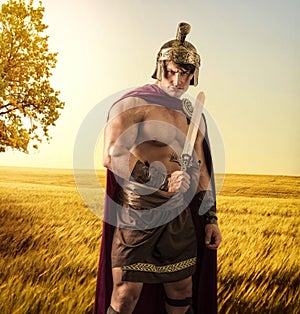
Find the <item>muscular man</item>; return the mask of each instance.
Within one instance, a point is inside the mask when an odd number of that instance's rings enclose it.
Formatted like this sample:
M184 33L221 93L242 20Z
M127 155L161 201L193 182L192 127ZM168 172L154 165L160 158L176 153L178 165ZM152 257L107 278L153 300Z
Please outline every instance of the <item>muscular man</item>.
M103 163L110 175L115 177L113 198L122 209L111 233L109 251L107 255L111 254L112 291L103 297L111 299L107 313L111 314L115 313L128 314L162 313L161 306L150 312L146 304L137 305L145 285L153 286L158 284L162 287L165 312L174 314L193 313L193 308L198 313L202 313L196 304L192 307L193 291L193 276L200 264L198 248L199 243L198 228L204 229L206 249L216 250L221 242L221 235L216 223L214 186L205 151L206 124L203 120L195 142L193 164L188 171L181 171L180 159L190 122L188 117L182 109L181 97L188 89L191 84L197 85L200 58L195 49L185 38L190 29L188 24L180 23L176 39L165 44L158 54L156 70L153 77L157 79L156 84L144 86L125 95L113 105L110 111L104 137L104 158ZM194 216L199 214L199 206L204 206L204 225L198 227ZM100 299L100 283L98 283L95 312L102 313L99 304L108 302ZM101 253L99 272L100 277L101 259L111 257ZM196 202L196 210L191 210L190 202ZM206 205L202 204L204 195L208 195Z

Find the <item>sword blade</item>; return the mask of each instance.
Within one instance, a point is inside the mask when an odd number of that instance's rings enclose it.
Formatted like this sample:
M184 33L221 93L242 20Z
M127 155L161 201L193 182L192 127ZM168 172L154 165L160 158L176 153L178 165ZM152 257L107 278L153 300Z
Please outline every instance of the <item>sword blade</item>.
M200 125L201 121L205 98L204 92L200 92L197 96L192 115L187 134L182 154L182 161L186 159L185 165L182 165L182 170L186 171L186 170L188 166L187 164L191 159L194 148L194 146L197 136L198 130L200 129Z

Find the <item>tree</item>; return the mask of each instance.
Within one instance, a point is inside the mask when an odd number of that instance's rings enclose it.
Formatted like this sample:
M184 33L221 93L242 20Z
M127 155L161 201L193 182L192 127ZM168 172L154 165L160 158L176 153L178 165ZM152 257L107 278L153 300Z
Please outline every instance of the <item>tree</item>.
M5 152L9 147L27 153L30 141L36 149L37 143L42 142L43 137L50 141L49 130L50 126L54 126L56 121L60 116L59 110L64 108L64 103L58 99L60 92L53 89L50 85L49 79L52 74L51 70L56 66L57 58L57 53L50 53L48 45L48 36L43 33L48 26L43 23L44 8L40 0L38 7L34 8L32 0L27 4L21 0L10 0L1 6L0 19L0 152Z

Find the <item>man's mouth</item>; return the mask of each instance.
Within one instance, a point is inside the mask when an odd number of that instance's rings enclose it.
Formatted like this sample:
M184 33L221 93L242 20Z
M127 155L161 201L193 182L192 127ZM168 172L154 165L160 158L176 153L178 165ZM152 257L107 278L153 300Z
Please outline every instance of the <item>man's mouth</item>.
M170 89L174 91L182 91L182 88L174 87L175 86L170 86Z

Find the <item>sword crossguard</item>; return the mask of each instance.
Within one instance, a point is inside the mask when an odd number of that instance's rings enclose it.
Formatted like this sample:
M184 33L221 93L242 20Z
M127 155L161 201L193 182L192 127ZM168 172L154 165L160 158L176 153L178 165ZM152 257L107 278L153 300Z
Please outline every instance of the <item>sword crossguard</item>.
M191 156L187 154L182 154L180 160L181 170L186 171L187 171L187 169L191 167L191 164L192 156Z
M192 160L192 156L188 154L182 154L179 160L181 166L181 170L183 171L187 171L189 168L194 167L200 167L200 161L199 161L195 163Z

